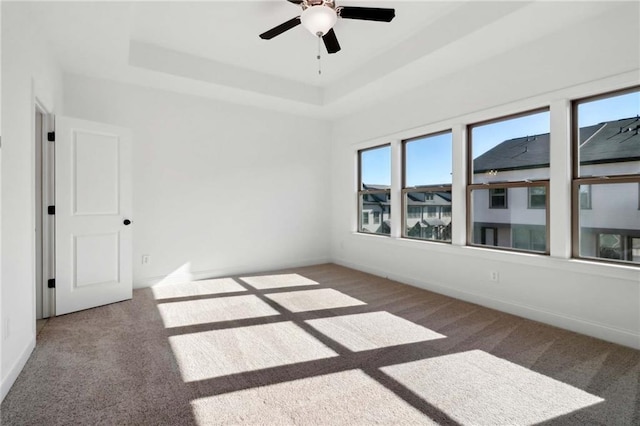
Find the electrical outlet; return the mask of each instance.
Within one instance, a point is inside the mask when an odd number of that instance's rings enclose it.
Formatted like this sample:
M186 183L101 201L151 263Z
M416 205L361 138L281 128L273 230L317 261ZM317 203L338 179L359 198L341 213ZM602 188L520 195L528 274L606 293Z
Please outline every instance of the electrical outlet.
M141 263L144 265L146 265L150 264L151 260L151 256L149 255L142 255L142 259Z
M499 282L499 272L497 271L491 271L490 274L490 280L493 282Z

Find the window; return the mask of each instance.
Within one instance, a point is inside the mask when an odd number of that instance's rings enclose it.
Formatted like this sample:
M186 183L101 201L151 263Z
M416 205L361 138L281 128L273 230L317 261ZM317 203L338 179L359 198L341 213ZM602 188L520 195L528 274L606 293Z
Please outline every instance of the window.
M494 188L489 190L489 198L490 196L489 204L489 208L493 209L498 208L507 209L507 188Z
M640 237L636 238L630 238L631 255L631 259L630 260L634 262L640 262Z
M581 185L579 189L579 195L580 209L591 209L591 186L589 185Z
M550 117L548 109L543 109L480 123L468 125L468 174L467 197L468 201L467 222L467 241L469 245L489 246L514 250L548 253L548 193L550 170Z
M421 218L422 216L422 207L418 206L408 206L408 218L414 219L417 218Z
M451 194L452 172L452 133L447 131L403 141L403 212L403 237L442 242L451 242L451 211L452 199Z
M616 259L620 260L624 259L624 240L622 235L618 234L599 234L598 239L598 257L610 259Z
M519 249L533 251L540 251L544 252L545 250L546 231L544 226L515 226L512 230L512 247Z
M546 187L529 187L528 198L528 209L542 209L546 208Z
M390 144L378 147L358 151L358 162L359 176L358 195L359 217L358 232L371 233L386 235L390 235L390 219L391 207L390 192L391 170L391 151ZM369 212L373 213L373 221L370 221Z
M604 261L640 264L638 253L638 242L640 238L640 217L639 202L636 198L640 181L640 87L573 101L573 129L572 133L573 157L573 257L596 259Z
M602 233L598 235L598 257L605 259L609 259L636 262L640 262L640 238L629 237L621 234L612 234Z

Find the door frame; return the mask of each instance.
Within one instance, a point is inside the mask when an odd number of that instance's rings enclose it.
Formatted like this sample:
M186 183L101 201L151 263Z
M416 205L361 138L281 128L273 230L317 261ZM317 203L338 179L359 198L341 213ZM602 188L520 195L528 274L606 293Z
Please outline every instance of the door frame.
M48 288L47 282L49 278L55 277L55 215L49 215L47 210L49 205L55 205L54 166L55 144L48 141L47 134L54 130L54 117L46 106L38 98L34 96L33 121L33 162L32 177L34 181L32 186L35 192L36 168L40 167L42 176L41 207L42 221L41 225L42 259L41 283L36 283L37 271L37 247L38 237L34 231L33 250L34 291L38 286L42 291L42 317L47 318L55 315L55 289ZM42 162L37 164L38 135L36 135L36 117L39 112L43 119L40 136L42 143L40 156ZM35 193L33 201L34 216L33 220L34 230L37 217L35 197L39 195ZM34 320L36 316L36 296L34 292Z

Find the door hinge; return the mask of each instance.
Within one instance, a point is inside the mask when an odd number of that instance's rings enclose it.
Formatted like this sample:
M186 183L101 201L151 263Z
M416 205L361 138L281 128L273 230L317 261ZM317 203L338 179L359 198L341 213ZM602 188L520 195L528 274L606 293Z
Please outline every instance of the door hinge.
M52 279L48 279L47 285L48 283L48 288L54 288L56 287L55 282L55 278Z
M48 205L47 210L48 215L55 215L55 206L49 206Z
M55 140L55 131L52 131L47 133L47 140L50 142L54 142Z

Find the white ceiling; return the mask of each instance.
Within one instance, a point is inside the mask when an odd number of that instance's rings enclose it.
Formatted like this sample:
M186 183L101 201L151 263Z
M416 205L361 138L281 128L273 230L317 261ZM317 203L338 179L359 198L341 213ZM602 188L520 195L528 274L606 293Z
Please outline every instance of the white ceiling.
M338 0L337 5L392 7L396 9L396 18L390 23L382 23L340 19L334 28L343 50L333 55L322 53L322 76L317 73L317 39L303 27L299 26L269 41L260 39L259 34L299 14L301 8L284 0L258 1L236 1L167 2L45 2L24 4L30 18L39 21L62 68L66 72L108 79L321 117L331 117L351 111L506 51L604 11L609 2L576 2L482 1L424 1Z

